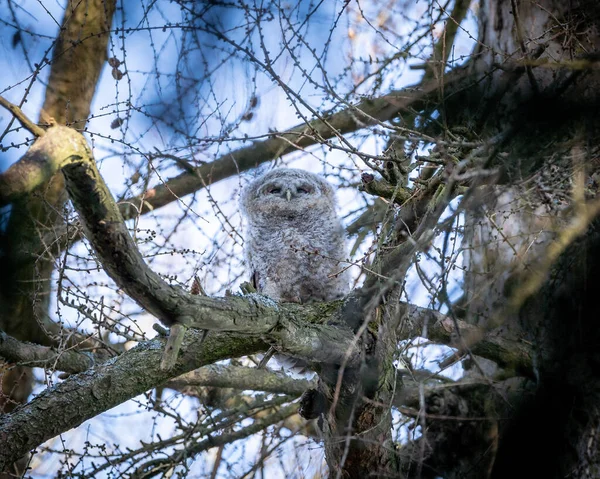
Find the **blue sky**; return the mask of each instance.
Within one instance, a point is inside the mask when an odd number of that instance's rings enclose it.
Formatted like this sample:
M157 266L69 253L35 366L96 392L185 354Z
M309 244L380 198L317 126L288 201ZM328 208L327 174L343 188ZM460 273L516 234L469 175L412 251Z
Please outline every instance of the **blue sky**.
M242 145L243 135L257 136L299 124L299 115L312 116L308 108L293 102L272 76L248 63L227 44L175 28L159 28L180 20L180 8L172 2L159 2L146 14L150 2L127 2L126 10L119 8L114 28L131 27L137 29L122 36L113 34L108 53L124 63L125 78L117 82L107 64L99 81L86 136L92 145L102 173L115 197L140 193L146 186L132 181L137 171L148 171L147 156L157 150L183 157L200 164ZM237 232L244 232L237 208L237 194L253 172L221 182L143 217L134 223L142 248L153 268L186 284L195 273L200 276L209 294L223 294L226 288L236 288L243 279L242 243ZM362 70L344 70L350 57L368 59L398 47L389 38L379 42L381 34L361 23L353 32L352 15L338 15L345 2L325 2L305 32L319 62L290 30L280 31L281 19L267 24L264 48L271 53L278 78L305 99L309 106L321 111L335 105L336 99L324 93L324 87L333 86L340 97L352 88ZM6 2L0 2L0 30L0 95L18 104L29 89L23 111L31 118L37 120L50 67L44 64L33 82L33 72L51 47L62 13L62 2L12 2L14 17ZM146 401L142 396L96 418L62 437L68 446L108 436L131 448L159 433L165 437L173 426L166 418L155 424L149 420L153 413L138 409ZM341 212L348 224L353 218L352 212L366 201L352 184L367 169L361 161L344 152L315 147L306 152L293 153L278 163L329 175L342 170L343 187L338 195ZM110 308L128 313L139 310L132 302L115 294L115 287L105 274L75 270L93 266L86 243L79 243L66 259L71 269L66 284L79 285L94 298L103 298L107 305L106 315L117 322L126 320ZM423 71L408 69L408 63L398 62L398 69L385 78L380 90L398 89L417 82ZM234 27L239 17L215 16L229 36L262 55L258 35L247 40L243 31ZM426 2L417 2L396 25L399 32L410 38L415 19L427 15ZM179 173L180 169L171 161L151 161L151 186ZM431 299L414 271L408 276L407 289L411 300L427 307ZM361 151L377 155L386 144L380 137L357 135L349 139ZM75 311L62 304L54 294L52 311L59 310L64 321L90 328L90 324ZM0 152L0 170L25 153L26 145ZM137 331L152 336L153 317L143 314L130 323ZM235 124L235 119L244 113L254 95L259 99L251 120ZM185 399L177 407L191 418L197 406L195 400ZM20 145L28 133L9 133L1 143ZM466 34L458 43L456 58L470 51L472 44ZM434 261L424 256L422 269L437 282ZM429 365L438 351L420 349L418 360ZM425 39L413 63L426 58L431 38ZM297 58L283 48L282 35L297 48ZM15 17L22 28L37 34L15 37ZM302 444L307 456L315 463L315 444ZM3 131L10 118L7 112L0 109L0 123ZM282 10L301 19L307 9ZM40 468L51 475L56 464L48 462ZM359 88L359 94L367 95L372 87L368 82ZM215 67L217 72L206 78L204 73ZM116 119L124 120L121 126L112 128ZM460 278L458 273L451 280L455 287ZM176 234L164 238L177 225ZM337 28L330 34L330 26L337 22ZM188 219L179 222L185 210ZM435 258L436 247L428 252ZM319 69L322 61L327 75ZM471 32L476 28L470 18ZM232 456L240 452L231 448ZM183 128L189 135L178 133ZM60 440L53 441L60 448Z

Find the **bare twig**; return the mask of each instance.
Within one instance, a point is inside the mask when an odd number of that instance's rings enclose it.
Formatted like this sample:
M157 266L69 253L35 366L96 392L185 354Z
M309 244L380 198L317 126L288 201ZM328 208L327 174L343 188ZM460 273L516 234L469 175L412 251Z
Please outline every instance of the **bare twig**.
M0 96L0 105L2 106L11 112L15 118L17 118L23 127L29 131L37 137L41 137L45 134L45 130L37 125L28 118L18 106L8 101L4 97Z

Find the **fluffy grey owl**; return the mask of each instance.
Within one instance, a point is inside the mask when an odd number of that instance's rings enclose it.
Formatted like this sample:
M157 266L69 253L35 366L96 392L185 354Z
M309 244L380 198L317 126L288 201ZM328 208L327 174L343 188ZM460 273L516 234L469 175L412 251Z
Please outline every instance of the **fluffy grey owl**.
M330 301L344 296L349 291L349 276L340 262L346 259L345 235L341 222L336 212L334 190L328 182L318 175L299 169L280 168L271 171L248 184L241 193L241 209L247 221L245 244L246 259L253 276L254 285L258 291L276 300L287 302Z

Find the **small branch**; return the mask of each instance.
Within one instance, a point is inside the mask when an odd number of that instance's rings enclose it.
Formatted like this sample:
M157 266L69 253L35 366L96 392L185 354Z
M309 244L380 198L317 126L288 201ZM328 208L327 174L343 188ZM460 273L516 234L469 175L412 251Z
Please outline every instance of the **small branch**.
M363 172L361 185L359 186L359 190L364 191L372 195L387 199L401 205L407 201L414 194L406 188L399 185L393 185L384 180L378 180L371 174Z
M426 71L424 80L427 80L435 78L440 79L444 74L449 56L454 50L454 42L458 31L469 10L471 0L459 0L454 3L453 9L445 23L444 29L434 46L432 54L428 62L422 66Z
M177 360L178 355L186 330L185 326L180 324L175 324L171 326L165 349L161 362L161 370L168 371L173 368Z
M0 356L10 362L33 367L49 368L70 373L76 373L84 371L88 369L95 364L100 363L108 359L108 355L100 353L88 353L79 351L72 349L61 351L48 347L20 341L10 336L2 331L0 331Z
M461 320L455 320L438 312L406 303L402 303L403 313L407 318L408 329L401 332L400 339L408 339L420 334L421 336L426 328L428 338L433 342L450 346L462 350L465 343L469 344L471 353L494 361L502 368L514 371L515 375L534 377L532 358L533 352L529 344L521 341L507 339L488 330L472 325Z
M189 372L170 381L165 386L179 390L189 387L209 387L229 388L241 390L250 390L280 393L295 396L301 396L307 389L316 387L316 382L303 379L295 379L281 372L276 372L262 369L237 366L211 365Z
M520 20L519 9L516 0L511 0L512 12L515 22L515 27L517 38L523 55L527 60L530 56L525 44L523 28ZM535 94L539 94L540 92L539 86L535 77L532 69L530 65L525 64L525 69L531 85L532 89Z
M300 149L323 142L338 135L353 132L380 122L384 122L393 118L400 112L414 109L419 110L427 100L438 95L440 90L452 86L459 90L459 84L469 79L463 69L458 69L446 75L442 83L438 78L401 90L394 91L377 98L368 98L355 105L349 105L344 109L324 119L316 119L307 124L303 123L283 132L274 132L267 140L254 142L249 146L235 150L226 154L212 162L176 176L138 196L123 201L120 206L124 218L129 219L156 209L177 200L181 197L199 190L231 176L252 169L263 163Z
M0 105L2 106L11 112L16 119L20 122L22 126L37 137L41 137L45 135L45 130L37 125L28 118L18 106L8 101L4 97L0 96Z
M250 436L259 432L271 425L276 424L297 413L298 408L298 404L292 404L281 408L271 414L254 420L252 424L239 430L224 434L214 436L210 436L206 439L180 450L176 451L169 456L162 458L151 460L142 465L132 474L132 478L146 479L164 473L166 469L172 468L174 464L178 464L182 461L214 447L225 445Z

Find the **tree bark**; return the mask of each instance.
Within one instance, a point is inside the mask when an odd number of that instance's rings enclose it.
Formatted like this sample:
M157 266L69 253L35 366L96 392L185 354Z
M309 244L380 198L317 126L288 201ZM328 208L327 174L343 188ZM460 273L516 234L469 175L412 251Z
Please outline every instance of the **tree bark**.
M539 2L486 0L480 4L480 47L469 68L483 80L461 96L460 105L449 102L447 114L450 122L467 120L483 135L502 135L502 161L491 157L487 163L500 165L502 186L476 189L469 198L465 237L467 275L465 285L468 321L488 329L507 340L526 341L534 346L536 393L499 422L498 454L489 473L493 477L594 477L599 472L600 456L594 437L598 422L598 394L597 355L591 346L600 338L592 319L598 315L594 294L589 286L598 278L598 242L595 222L585 237L577 240L560 257L547 274L546 266L557 238L596 190L591 177L598 167L599 140L597 111L600 104L600 74L592 66L600 50L600 19L595 2L546 0ZM543 287L529 288L530 284L542 284L534 276L544 277ZM591 61L582 71L577 65L578 60Z
M6 230L0 239L0 269L3 273L0 279L0 308L4 313L0 319L0 329L18 338L48 345L53 341L47 335L55 331L54 325L49 319L48 312L54 257L60 251L49 249L39 256L33 252L43 251L40 238L62 221L60 212L66 199L63 177L59 173L37 188L37 193L13 202L9 222ZM45 124L51 119L60 124L69 124L82 129L89 115L91 103L101 71L106 61L108 39L116 2L109 0L68 1L58 38L53 52L50 75L40 121ZM7 412L30 395L32 375L21 367L9 368L2 376L2 394L0 398L0 411Z
M179 359L172 371L162 371L159 366L164 340L154 340L146 342L112 360L69 378L53 387L47 389L28 403L11 414L0 416L0 471L20 457L46 440L66 431L99 414L153 388L163 384L172 377L223 359L251 354L266 350L268 346L258 338L243 338L230 334L213 333L210 337L204 338L202 332L190 330L186 336Z

